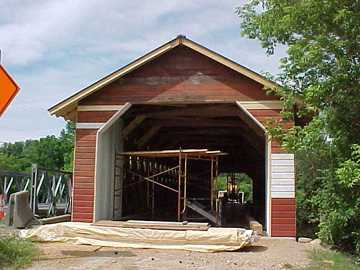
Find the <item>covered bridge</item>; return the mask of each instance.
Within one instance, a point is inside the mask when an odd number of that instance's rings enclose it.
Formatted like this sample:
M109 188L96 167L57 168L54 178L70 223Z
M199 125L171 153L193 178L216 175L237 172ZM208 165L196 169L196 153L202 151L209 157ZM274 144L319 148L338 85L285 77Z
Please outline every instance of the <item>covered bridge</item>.
M244 173L252 179L252 200L243 212L228 212L228 221L235 215L250 215L260 222L268 235L294 237L296 233L294 155L285 152L277 142L269 139L265 131L267 120L280 121L284 127L291 127L294 123L282 120L280 113L282 105L278 97L267 94L265 89L276 87L274 83L252 71L182 36L177 37L75 94L49 109L51 114L76 122L76 127L72 221L93 222L99 220L120 220L128 216L135 217L151 209L152 214L147 218L157 220L181 220L176 213L177 200L171 189L186 189L177 197L185 203L185 195L209 200L212 208L218 207L217 201L224 194L215 188L214 174L224 177ZM160 155L170 149L179 149L177 153L193 158L187 169L189 176L187 191L183 182L173 174L184 175L184 170L171 172L171 168L179 168L173 155ZM170 187L170 190L143 180L153 174L152 181ZM200 151L202 155L186 155L181 150ZM154 171L166 171L166 175L159 176ZM210 163L203 162L211 159L211 168L207 169ZM216 152L225 154L215 158ZM141 168L142 176L136 174Z

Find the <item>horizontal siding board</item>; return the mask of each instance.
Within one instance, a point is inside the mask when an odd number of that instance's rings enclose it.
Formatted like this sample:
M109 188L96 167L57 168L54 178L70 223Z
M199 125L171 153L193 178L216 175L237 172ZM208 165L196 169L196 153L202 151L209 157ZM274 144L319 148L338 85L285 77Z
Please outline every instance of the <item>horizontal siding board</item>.
M276 191L275 193L275 191L271 193L272 198L295 198L295 192L280 192Z
M77 154L86 153L95 153L95 149L96 147L95 145L89 146L81 146L77 145L76 148L76 152Z
M79 153L75 151L75 158L78 159L95 159L95 152L91 153Z
M293 198L279 198L277 199L272 199L272 205L294 205L296 204L296 200Z
M295 168L294 164L290 164L292 165L273 165L272 168L272 172L275 173L293 173L295 172Z
M292 223L286 224L273 224L275 230L280 231L292 231L296 232L296 225L294 221L290 222Z
M92 188L81 188L75 185L74 188L74 194L85 195L92 195L93 197L94 193L94 189Z
M73 206L74 208L79 207L92 207L93 209L93 202L91 201L92 202L86 201L77 200L73 202Z
M90 164L88 165L77 165L75 168L76 172L87 171L94 171L95 167L94 165Z
M257 118L265 116L268 117L279 117L281 109L262 109L263 110L257 109L248 109L248 110L253 116Z
M272 161L272 165L281 166L287 166L292 165L294 164L294 160L272 160L271 163Z
M94 198L94 196L92 195L85 195L74 193L73 199L75 200L73 201L77 200L84 201L93 202Z
M295 173L293 172L284 172L278 173L272 172L272 178L275 179L294 179L295 177Z
M94 183L90 182L89 183L85 182L86 183L78 182L78 181L74 183L74 189L93 189L94 185Z
M77 121L87 123L85 122L95 123L99 122L101 123L106 122L112 117L115 112L116 111L78 111Z
M271 221L273 225L274 224L296 224L296 219L295 217L291 218L285 217L272 217Z
M76 146L79 147L94 147L96 144L96 136L94 140L79 140L76 142Z
M273 177L272 181L272 185L276 186L283 185L287 186L291 185L294 186L294 179L274 179Z
M296 211L276 211L272 210L272 217L275 218L296 218Z
M93 209L93 207L92 206L88 207L73 206L73 209L74 213L87 213L92 215Z
M86 170L82 171L78 170L76 170L74 174L75 180L76 182L76 177L94 177L95 173L93 169L92 171Z
M285 160L291 159L294 160L294 154L272 154L271 156L272 160L277 160L277 159L282 160L286 159Z
M80 105L114 105L123 104L127 102L134 103L140 102L183 101L198 101L216 100L223 101L250 100L279 100L279 98L273 95L267 95L263 89L262 85L207 57L188 48L184 47L177 47L161 56L124 76L119 80L104 87L101 91L88 96L80 102Z
M83 177L79 176L75 178L74 184L77 183L94 183L94 177Z
M272 208L273 211L276 212L280 212L285 211L283 212L294 211L295 213L296 209L296 206L294 205L273 205Z
M296 237L296 230L283 231L279 230L273 230L271 234L274 237Z
M273 185L272 183L271 190L273 192L288 192L295 191L295 186L291 184L289 185Z
M95 166L95 160L90 158L88 159L79 159L75 160L75 167L78 166L88 165Z
M93 216L93 214L91 213L83 213L75 212L77 213L73 213L73 218L75 219L79 219L92 220Z

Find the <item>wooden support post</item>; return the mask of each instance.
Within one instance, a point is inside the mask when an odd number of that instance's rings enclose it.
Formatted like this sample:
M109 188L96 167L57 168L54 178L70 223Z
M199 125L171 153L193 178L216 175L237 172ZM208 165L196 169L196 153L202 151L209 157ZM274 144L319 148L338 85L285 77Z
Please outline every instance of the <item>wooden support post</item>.
M210 202L211 210L215 209L214 208L213 200L214 200L213 195L214 191L213 193L213 187L214 189L213 184L214 186L213 181L213 160L211 156L210 163Z
M185 155L184 162L184 186L183 207L182 213L185 213L186 208L187 194L187 161L188 163L187 155Z
M182 167L182 159L181 150L179 153L179 163L178 180L178 210L177 217L179 223L181 220L181 185Z
M152 200L151 204L152 210L151 208L152 219L154 219L154 214L155 208L154 210L155 206L155 185L156 184L152 183Z

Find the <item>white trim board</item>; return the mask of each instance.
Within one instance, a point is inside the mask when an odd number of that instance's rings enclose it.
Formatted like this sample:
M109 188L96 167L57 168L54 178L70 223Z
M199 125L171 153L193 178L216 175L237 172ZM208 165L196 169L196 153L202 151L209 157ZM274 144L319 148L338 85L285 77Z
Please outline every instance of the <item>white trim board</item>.
M97 129L101 128L104 124L105 123L76 123L76 129Z
M96 220L97 194L97 183L101 181L102 177L101 176L101 172L104 165L104 164L101 159L101 156L103 156L104 150L101 146L101 141L103 141L103 136L119 119L122 116L130 109L131 105L131 103L126 103L104 124L102 126L97 132L96 139L95 162L94 185L94 196L93 219L94 223ZM113 171L113 167L112 170L110 171Z

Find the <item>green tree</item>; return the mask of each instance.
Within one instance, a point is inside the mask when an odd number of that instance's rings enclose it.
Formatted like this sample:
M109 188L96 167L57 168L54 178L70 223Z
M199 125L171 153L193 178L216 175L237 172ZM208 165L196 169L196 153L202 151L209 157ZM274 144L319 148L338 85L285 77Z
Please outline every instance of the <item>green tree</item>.
M0 170L5 170L9 171L22 172L31 170L31 166L34 162L39 166L47 169L72 171L74 140L74 124L67 122L65 129L62 130L59 137L53 136L55 135L45 137L38 140L27 140L23 142L7 143L0 147Z
M273 90L284 99L284 117L289 116L288 109L295 109L295 120L305 116L312 116L305 127L298 126L286 132L277 128L269 129L271 135L278 137L286 147L296 153L298 166L298 199L303 203L299 204L300 221L319 224L318 235L328 242L360 252L358 218L360 214L358 205L359 189L358 184L353 184L359 176L354 168L359 165L360 160L353 158L355 149L360 142L360 7L360 1L316 0L291 1L285 0L252 0L237 10L241 20L242 34L253 39L258 39L269 55L275 52L276 46L286 45L288 55L281 60L281 73L274 79L282 86ZM344 171L354 170L344 175Z

